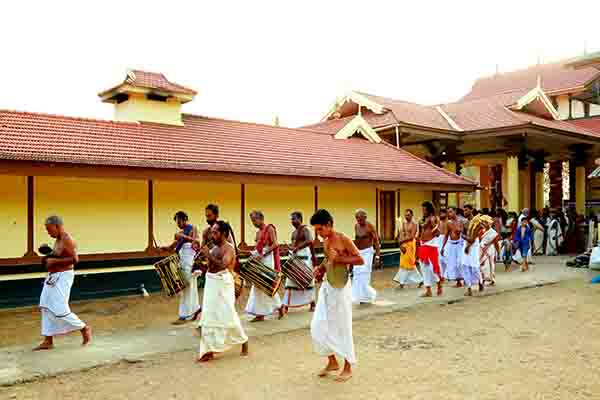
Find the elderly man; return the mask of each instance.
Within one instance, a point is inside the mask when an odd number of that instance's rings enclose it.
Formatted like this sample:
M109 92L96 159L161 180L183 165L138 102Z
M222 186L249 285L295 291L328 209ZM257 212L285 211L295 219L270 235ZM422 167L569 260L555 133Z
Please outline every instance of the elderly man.
M48 275L44 283L40 299L41 321L41 332L44 337L43 342L33 350L49 350L53 348L53 336L66 334L76 330L80 331L83 340L82 345L86 345L91 341L92 335L91 328L79 319L76 314L71 311L69 304L70 291L74 280L74 266L78 261L76 243L65 230L62 219L57 216L51 216L46 219L45 224L48 235L55 240L54 248L50 256L44 257L43 262L48 271Z
M264 215L261 211L255 210L250 213L251 222L257 229L255 250L252 251L251 256L259 259L267 266L278 272L280 271L280 252L275 225L270 224L266 224ZM245 309L246 313L256 317L250 322L259 322L264 321L265 316L278 312L279 320L284 316L284 312L280 297L278 293L271 297L259 290L253 285L251 289L248 301Z
M380 261L380 242L374 225L367 220L367 212L359 208L355 214L356 223L355 226L355 243L360 252L360 254L364 261L364 264L354 266L352 276L352 294L353 302L362 304L369 303L374 303L377 295L376 291L371 285L371 277L374 255L375 257L375 265L379 265Z

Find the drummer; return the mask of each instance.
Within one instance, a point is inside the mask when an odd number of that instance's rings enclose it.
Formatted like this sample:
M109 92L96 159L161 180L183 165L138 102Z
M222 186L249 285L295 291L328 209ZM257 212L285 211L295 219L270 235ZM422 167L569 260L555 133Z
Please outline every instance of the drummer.
M188 215L183 211L179 211L175 214L174 219L180 231L175 234L174 240L171 245L160 248L166 251L175 251L180 256L180 267L186 279L186 288L179 294L180 298L179 305L179 319L172 323L177 326L193 320L197 320L201 310L198 293L197 276L192 274L195 252L192 247L192 242L198 240L198 232L196 226L189 223Z
M312 244L313 238L310 230L307 226L303 224L303 216L301 212L296 211L291 214L291 223L295 229L291 236L291 242L290 253L294 255L308 266L311 271L316 263L316 258ZM313 313L315 306L314 280L311 286L305 290L301 288L292 280L287 278L285 284L285 289L283 303L284 310L287 314L289 308L296 308L310 305L309 311Z
M257 229L255 250L252 251L252 257L257 258L270 268L276 271L280 272L280 256L275 225L265 223L264 214L260 210L255 210L250 213L251 222ZM265 316L278 312L279 319L283 318L283 308L280 297L277 292L272 298L253 285L251 289L248 301L245 310L247 314L254 315L254 319L250 322L259 322L264 321Z

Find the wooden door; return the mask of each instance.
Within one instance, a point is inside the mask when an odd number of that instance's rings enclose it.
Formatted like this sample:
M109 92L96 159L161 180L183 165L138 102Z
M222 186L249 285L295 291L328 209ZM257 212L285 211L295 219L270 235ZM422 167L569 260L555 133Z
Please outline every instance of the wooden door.
M380 191L380 234L382 240L393 240L395 235L395 223L396 217L395 213L396 207L396 191Z

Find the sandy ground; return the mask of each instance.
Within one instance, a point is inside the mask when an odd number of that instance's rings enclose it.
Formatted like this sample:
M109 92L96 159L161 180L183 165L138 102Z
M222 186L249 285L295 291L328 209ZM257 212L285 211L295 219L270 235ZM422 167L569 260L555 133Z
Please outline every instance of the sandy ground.
M354 335L359 362L352 380L344 384L335 383L332 378L319 379L314 374L325 361L313 353L308 331L303 330L261 338L252 342L250 359L240 359L236 348L209 365L194 365L192 352L167 354L136 364L124 363L7 388L0 388L0 399L125 399L144 398L169 399L342 399L600 399L600 340L600 320L596 318L600 303L600 285L594 286L579 280L536 289L522 290L450 305L423 305L406 311L354 322Z
M92 326L95 332L115 332L125 329L142 329L150 327L162 327L177 319L178 300L166 298L157 293L153 293L148 299L140 296L133 296L91 301L75 302L71 304L72 310L84 321ZM22 344L29 344L41 339L40 334L40 315L36 306L11 310L0 310L0 347ZM396 271L393 267L385 270L378 270L373 273L373 287L380 289L396 286L392 279ZM246 289L238 301L238 310L243 311L250 289ZM283 290L281 294L283 299Z

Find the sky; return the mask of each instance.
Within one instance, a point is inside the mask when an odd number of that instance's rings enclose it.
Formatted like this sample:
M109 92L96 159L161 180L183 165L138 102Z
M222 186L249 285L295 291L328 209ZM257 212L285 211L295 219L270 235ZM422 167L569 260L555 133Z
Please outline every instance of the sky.
M33 1L21 0L4 3L0 17L0 108L107 119L112 119L112 105L100 103L96 93L122 82L129 67L164 73L169 80L194 88L199 93L194 101L183 106L187 113L271 124L277 114L284 126L299 126L318 122L337 98L352 89L422 104L433 104L455 101L468 92L476 78L495 73L497 66L501 72L534 65L539 59L544 62L582 55L586 47L589 52L600 50L600 25L594 17L600 14L600 0L583 0L576 2L547 0L359 1L344 0L261 1L110 1Z

